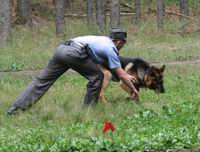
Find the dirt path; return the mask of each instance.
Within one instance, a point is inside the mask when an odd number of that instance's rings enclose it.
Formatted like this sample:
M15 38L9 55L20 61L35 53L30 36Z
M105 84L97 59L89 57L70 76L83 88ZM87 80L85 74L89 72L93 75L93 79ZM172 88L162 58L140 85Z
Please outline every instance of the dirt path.
M200 59L196 59L198 60L192 60L180 61L164 62L155 62L151 64L159 64L174 65L193 64L200 64ZM15 74L17 75L30 76L34 76L41 72L43 70L26 70L22 71L14 71L4 72L0 72L0 74L7 73ZM73 70L69 70L68 72L74 72Z
M190 60L182 61L178 61L166 62L165 64L169 65L173 65L186 64L200 64L200 59L196 59L198 60Z

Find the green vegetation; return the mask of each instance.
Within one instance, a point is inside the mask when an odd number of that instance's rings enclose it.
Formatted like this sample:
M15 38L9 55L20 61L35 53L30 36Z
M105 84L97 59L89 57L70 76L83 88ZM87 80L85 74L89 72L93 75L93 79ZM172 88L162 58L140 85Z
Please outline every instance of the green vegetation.
M200 150L200 90L199 86L200 82L200 65L167 65L165 73L165 83L166 93L158 96L153 91L141 89L140 104L136 104L130 101L126 101L127 94L121 90L117 83L112 83L107 92L108 101L112 103L112 106L105 105L100 103L95 107L86 111L81 109L82 104L86 89L86 80L78 75L73 73L68 73L62 76L40 101L29 110L24 112L19 112L16 116L8 117L5 112L27 85L31 81L32 77L14 73L0 73L0 151L5 152L40 151L49 151L53 152L62 151L161 151L185 151ZM54 23L50 22L45 22L45 24L36 26L31 30L24 27L15 27L13 31L13 35L10 41L6 47L0 49L0 71L37 70L43 68L47 63L57 45L72 37L89 34L96 34L97 29L87 29L85 21L81 20L68 20L67 23L64 37L59 38L55 38ZM157 34L156 29L156 24L152 16L152 18L143 23L139 29L135 27L124 18L123 25L128 31L129 36L127 45L121 52L122 55L132 57L141 57L147 60L164 62L180 60L191 60L200 58L200 37L199 33L191 33L183 35L178 34L178 28L183 26L172 18L166 21L166 31L162 34ZM102 133L103 124L107 121L112 121L117 130L114 134L110 133L106 134Z
M97 34L97 29L88 29L86 25L86 21L82 19L77 20L69 19L67 23L64 36L60 38L55 37L55 26L53 22L47 22L43 25L36 26L31 30L21 26L14 29L12 38L8 44L5 48L0 49L0 71L6 71L31 70L41 69L46 65L54 50L59 44L71 38L78 36L92 34ZM151 61L163 61L188 60L196 59L200 58L199 50L200 48L200 42L199 44L200 35L197 33L191 33L183 35L179 34L178 28L182 26L179 22L174 20L174 18L166 20L165 32L162 34L158 34L156 28L156 19L153 17L142 23L140 28L137 28L130 23L130 18L123 17L123 27L128 30L128 40L127 44L120 53L121 55L133 57L141 57ZM109 33L109 28L107 28L107 36Z
M14 74L1 74L0 85L1 89L0 92L1 96L0 100L1 104L0 115L0 151L71 151L104 151L122 151L122 149L125 151L131 150L136 151L182 151L185 149L195 150L200 149L200 115L199 110L200 106L199 83L200 78L199 65L167 66L165 80L166 93L159 96L155 95L152 91L146 90L141 90L140 105L125 101L127 94L120 89L118 84L114 83L110 86L107 93L108 99L112 104L112 106L106 106L100 103L94 108L87 111L80 110L85 92L86 81L78 75L70 73L61 77L42 99L28 111L24 112L20 112L15 116L10 117L5 115L5 111L30 81L33 78ZM117 130L113 135L110 133L103 135L102 130L103 126L106 121L112 121Z
M53 22L47 22L43 25L36 26L31 30L23 26L15 27L13 31L13 35L10 41L6 47L0 49L0 71L12 71L28 69L39 69L44 67L53 53L55 48L61 43L75 36L82 35L86 35L84 34L91 33L89 30L82 30L81 26L85 29L87 29L85 24L80 21L82 20L78 21L70 20L69 24L66 28L65 32L68 33L62 38L56 38L55 33L55 26Z

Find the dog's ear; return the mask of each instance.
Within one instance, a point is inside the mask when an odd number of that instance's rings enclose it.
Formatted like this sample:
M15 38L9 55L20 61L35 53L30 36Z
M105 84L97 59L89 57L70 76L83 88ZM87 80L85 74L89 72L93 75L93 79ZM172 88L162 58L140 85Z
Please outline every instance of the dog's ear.
M160 69L161 72L163 73L165 69L165 65L163 65Z
M126 73L127 72L133 67L133 63L129 62L131 63L128 63L128 64L125 68Z

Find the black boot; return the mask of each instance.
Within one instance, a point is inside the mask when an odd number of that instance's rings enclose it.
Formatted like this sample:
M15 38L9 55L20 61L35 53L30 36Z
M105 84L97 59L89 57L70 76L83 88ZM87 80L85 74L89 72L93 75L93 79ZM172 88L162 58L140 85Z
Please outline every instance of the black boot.
M10 107L7 111L7 114L10 115L16 114L15 113L18 109L18 107L14 106Z

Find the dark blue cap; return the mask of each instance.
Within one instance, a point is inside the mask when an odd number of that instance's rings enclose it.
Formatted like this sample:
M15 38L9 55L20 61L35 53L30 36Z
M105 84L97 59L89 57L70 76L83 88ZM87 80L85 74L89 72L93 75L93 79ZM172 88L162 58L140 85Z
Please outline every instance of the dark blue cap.
M125 30L118 28L113 28L112 30L111 28L110 34L110 38L113 40L126 40L127 36L127 32Z

